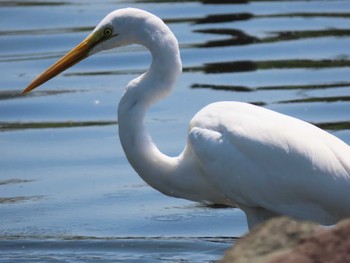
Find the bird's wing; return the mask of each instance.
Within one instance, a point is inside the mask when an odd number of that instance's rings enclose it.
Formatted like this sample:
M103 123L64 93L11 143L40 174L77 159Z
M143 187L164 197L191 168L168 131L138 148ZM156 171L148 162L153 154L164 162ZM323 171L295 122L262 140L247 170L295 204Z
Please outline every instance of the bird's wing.
M205 108L196 115L191 123L189 134L189 143L198 160L205 174L212 183L232 201L247 206L265 208L276 213L296 215L300 218L310 218L310 214L329 216L323 211L332 205L337 198L350 200L350 147L338 139L314 126L294 118L265 109L244 103L223 102L210 105Z

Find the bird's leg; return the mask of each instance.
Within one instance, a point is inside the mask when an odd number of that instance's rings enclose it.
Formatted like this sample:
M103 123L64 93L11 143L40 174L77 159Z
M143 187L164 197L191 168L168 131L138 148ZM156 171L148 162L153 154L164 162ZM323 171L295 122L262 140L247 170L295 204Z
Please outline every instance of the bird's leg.
M249 230L251 230L254 226L259 224L269 219L280 215L273 212L260 207L251 207L243 205L239 205L239 208L243 210L245 213L247 219L248 225Z

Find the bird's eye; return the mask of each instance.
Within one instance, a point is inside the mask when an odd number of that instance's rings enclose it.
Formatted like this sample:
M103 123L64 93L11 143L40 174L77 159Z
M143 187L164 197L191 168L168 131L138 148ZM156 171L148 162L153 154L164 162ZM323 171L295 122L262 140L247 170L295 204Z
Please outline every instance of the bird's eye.
M106 36L107 37L112 35L113 30L110 28L105 28L104 31L104 36Z

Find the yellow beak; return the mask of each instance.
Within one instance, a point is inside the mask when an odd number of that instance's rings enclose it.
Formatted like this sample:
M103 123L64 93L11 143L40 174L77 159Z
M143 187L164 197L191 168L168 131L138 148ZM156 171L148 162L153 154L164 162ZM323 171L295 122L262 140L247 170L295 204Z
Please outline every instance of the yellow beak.
M79 62L88 56L89 51L95 46L97 41L93 34L91 34L79 44L59 60L40 75L35 79L26 87L22 93L23 95L27 93L49 80L65 70Z

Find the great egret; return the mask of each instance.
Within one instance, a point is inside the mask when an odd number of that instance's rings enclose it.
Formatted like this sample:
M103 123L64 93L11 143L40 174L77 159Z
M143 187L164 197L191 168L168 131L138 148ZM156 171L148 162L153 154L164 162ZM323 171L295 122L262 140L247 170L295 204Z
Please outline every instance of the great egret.
M25 94L83 59L100 51L132 44L139 44L148 48L152 55L152 64L146 72L128 84L119 104L118 111L119 134L121 143L128 160L138 174L151 186L166 195L201 202L227 205L231 206L236 205L244 211L250 228L256 224L276 215L287 215L295 218L311 220L328 225L336 223L340 219L350 216L350 147L338 138L306 122L264 108L241 102L219 102L208 105L196 114L189 124L187 143L182 153L176 157L169 157L160 152L153 142L143 123L146 110L156 102L169 94L182 70L182 66L177 39L161 19L141 9L127 8L114 11L106 16L86 39L34 80L23 92Z

